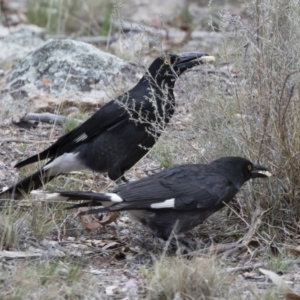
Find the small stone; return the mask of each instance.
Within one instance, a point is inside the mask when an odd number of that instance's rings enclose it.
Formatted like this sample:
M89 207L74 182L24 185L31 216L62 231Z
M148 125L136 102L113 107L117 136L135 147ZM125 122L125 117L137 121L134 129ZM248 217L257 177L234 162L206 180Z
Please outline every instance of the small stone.
M116 291L118 287L116 286L107 286L105 289L106 294L108 295L112 295L116 294Z

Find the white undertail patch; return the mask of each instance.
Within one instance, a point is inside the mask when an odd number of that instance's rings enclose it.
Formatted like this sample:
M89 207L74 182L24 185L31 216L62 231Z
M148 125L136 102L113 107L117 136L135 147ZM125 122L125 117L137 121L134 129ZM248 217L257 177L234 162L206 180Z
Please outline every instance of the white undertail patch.
M9 189L9 187L3 187L0 192L1 193L3 193Z
M150 207L154 209L170 208L174 208L175 206L175 198L171 198L173 199L168 199L162 202L156 203L151 204Z
M61 173L68 173L74 171L79 171L83 169L85 169L85 165L78 159L79 152L75 153L65 153L62 155L56 158L50 163L44 166L42 169L46 171L49 170L46 175L49 176L53 176L57 175Z
M63 196L59 193L52 193L45 191L38 190L34 190L30 192L32 193L31 194L37 197L44 199L44 200L63 201L68 199L68 197L64 196Z

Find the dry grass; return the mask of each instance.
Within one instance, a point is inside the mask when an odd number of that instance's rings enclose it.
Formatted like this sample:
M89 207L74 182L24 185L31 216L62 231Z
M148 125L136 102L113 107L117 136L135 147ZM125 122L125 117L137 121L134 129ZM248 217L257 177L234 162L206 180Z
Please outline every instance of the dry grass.
M149 299L173 299L177 297L187 299L196 299L221 298L229 299L233 296L229 294L230 285L232 287L233 279L221 269L213 259L199 258L195 258L189 261L180 257L163 259L155 264L151 273L151 279L149 283Z
M235 242L245 237L252 227L256 227L243 251L232 252L230 256L205 255L201 251L189 260L183 257L157 257L153 266L145 259L132 261L124 259L120 262L97 249L92 260L82 264L73 259L62 262L57 259L30 260L1 266L0 280L5 282L5 289L0 290L0 299L40 299L41 295L49 295L42 299L105 299L105 288L97 295L97 280L82 274L97 261L99 269L104 270L108 266L120 264L120 269L135 273L125 278L136 278L140 288L138 299L232 299L279 299L279 293L265 284L262 291L242 277L243 273L226 273L226 264L242 265L256 261L266 262L268 268L275 271L288 272L294 265L284 250L285 244L299 245L299 214L300 162L299 157L300 129L299 73L299 19L300 9L297 2L280 1L247 1L247 22L243 22L237 17L225 13L221 15L221 29L225 36L220 42L220 51L217 55L219 64L216 68L204 67L187 72L176 84L176 113L165 133L147 159L139 163L129 175L133 177L150 174L159 170L158 163L163 167L190 162L208 162L218 157L228 155L240 155L265 164L272 170L274 177L269 181L258 181L254 184L248 182L231 206L214 215L200 227L188 234L202 241L205 246L213 244ZM83 232L79 222L71 221L71 213L62 211L64 205L36 203L29 197L19 205L10 204L0 213L0 248L10 250L25 250L34 242L37 246L45 236L78 236ZM108 14L102 14L100 26L96 15L103 2L87 1L79 14L82 2L32 0L28 1L30 18L40 25L46 25L49 31L60 34L75 30L69 24L80 19L80 13L93 12L90 20L80 23L80 27L75 29L76 34L106 34ZM143 247L144 242L155 256L160 256L165 246L156 244L148 233L131 223L128 227L119 224L118 230L129 230L125 240L117 230L118 258L138 247L136 257L148 254ZM74 190L107 188L108 181L103 178L95 182L90 171L71 175L66 189ZM64 187L67 178L60 177L48 184L47 189L53 190ZM103 280L98 278L103 288L125 275L121 271ZM27 157L28 152L37 150L37 145L22 144L17 147ZM112 235L110 229L94 234L104 240ZM125 89L122 85L110 87L114 92ZM65 124L65 130L71 130L75 124ZM253 219L254 212L258 212L258 219ZM104 5L109 13L111 7ZM22 175L29 174L29 168Z
M295 2L278 1L272 2L248 1L246 14L250 17L244 22L238 17L225 13L221 15L221 29L224 33L224 38L220 42L219 63L224 65L213 70L190 71L182 77L189 77L188 82L184 80L179 81L176 87L178 95L177 115L172 120L173 126L168 128L168 133L154 151L157 158L164 163L207 162L224 155L238 155L250 158L253 162L259 162L268 166L274 175L269 181L258 181L246 184L242 192L238 195L235 209L240 217L232 216L239 223L244 219L250 225L253 212L257 207L261 208L261 233L266 240L260 239L263 243L267 241L276 245L286 241L294 243L299 234L299 221L300 161L299 157L300 129L299 116L300 112L299 89L299 22L299 5ZM207 72L206 78L198 75Z
M181 257L162 258L161 260L155 263L148 277L148 291L146 299L158 299L162 300L181 299L199 299L203 300L216 299L234 299L238 300L245 299L278 299L279 295L275 290L260 291L257 287L244 283L234 274L228 273L225 269L218 261L217 257L212 256L208 257L203 256L187 260Z
M0 274L0 280L4 283L0 291L0 296L2 300L17 299L90 299L91 295L96 293L95 288L91 288L90 283L94 281L91 277L83 272L80 262L75 262L71 259L62 261L48 259L48 260L31 261L26 261L11 263L4 265Z
M49 1L45 0L27 0L27 17L29 22L36 24L47 29L47 32L61 36L72 34L73 36L92 35L108 35L110 28L110 18L114 5L110 0L88 0L84 2L76 0L53 0Z
M235 112L242 116L230 131L247 157L267 164L275 175L269 184L258 184L256 189L252 192L250 200L261 207L266 213L263 218L266 225L278 226L276 232L277 237L274 236L274 230L267 229L269 237L274 237L277 242L281 241L287 237L283 232L279 233L284 227L288 227L292 236L297 234L299 216L299 194L300 180L299 171L300 167L299 152L299 121L300 105L298 89L299 75L298 71L300 63L299 56L299 5L278 0L274 2L264 2L256 1L248 3L248 14L252 23L247 27L237 19L223 14L223 29L232 32L229 38L223 41L223 49L221 54L224 61L234 61L238 76L233 89L233 100L235 104ZM251 215L251 210L243 210L246 214Z

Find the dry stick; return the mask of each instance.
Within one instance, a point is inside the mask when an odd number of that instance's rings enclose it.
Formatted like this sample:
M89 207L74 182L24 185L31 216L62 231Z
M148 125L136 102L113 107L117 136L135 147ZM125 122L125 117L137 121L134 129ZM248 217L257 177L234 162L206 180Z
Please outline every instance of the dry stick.
M122 20L122 25L115 21L112 22L112 25L116 27L123 32L143 32L150 33L151 35L160 36L167 39L172 39L180 37L184 38L187 34L183 31L179 33L177 32L171 32L166 28L149 26L145 24L138 23L136 22L126 21ZM213 34L206 31L192 31L190 34L191 39L201 39L201 40L209 37L213 37L217 38L225 35L222 33L214 32Z
M243 239L243 244L247 245L250 241L254 235L256 231L260 227L261 223L261 218L260 220L261 212L261 208L258 206L255 210L253 215L251 219L251 225L247 233Z
M25 121L37 121L45 123L53 124L56 123L61 125L62 124L67 121L74 121L78 122L78 125L82 123L83 123L83 121L76 119L71 118L60 115L58 115L50 113L29 113L22 119Z
M243 239L241 239L242 243L243 244L237 244L238 242L236 244L238 248L242 247L246 247L249 251L248 244L255 233L260 226L261 224L261 220L259 217L263 215L263 214L268 211L261 212L261 211L260 207L257 207L251 219L251 225L241 216L232 208L226 203L224 203L228 208L236 214L239 218L245 222L249 228L248 232L247 233ZM229 250L223 255L223 259L227 259L236 249L233 249ZM261 239L262 238L268 245L268 241L258 233L257 233Z
M109 45L111 43L112 35L112 22L110 22L109 32L108 33L108 37L106 45L106 51L108 51ZM117 40L117 39L118 38L114 39Z
M229 251L232 249L236 250L238 248L243 248L243 246L239 244L235 243L229 243L227 244L216 244L209 246L211 247L205 248L204 249L200 251L204 253L216 254L220 254L224 252ZM199 254L199 250L195 250L197 251L191 252L190 251L189 255L194 254Z
M82 36L77 38L76 40L88 43L97 43L95 44L101 43L106 44L106 46L119 39L117 35L110 35L108 36Z
M255 264L246 266L230 267L226 268L226 272L230 272L243 271L250 269L261 268L259 267L263 267L266 265L263 263L257 263Z
M4 139L0 139L0 143L13 143L11 142L18 143L24 143L28 144L35 143L52 143L56 141L56 139L50 140L46 140L42 141L38 140L39 141L33 140L18 139L12 138L8 138Z
M167 30L165 29L154 27L143 24L141 24L136 22L124 21L124 19L120 25L117 21L113 21L111 24L124 32L148 32L156 35L160 35L164 37L168 36L167 35Z
M8 139L2 139L1 138L0 143L8 143L12 142L19 143L24 143L28 144L37 142L38 141L34 141L22 139L6 138ZM38 142L40 142L39 140Z
M283 120L285 116L287 109L290 103L291 97L290 97L284 109L282 116L281 115L281 105L279 105L279 114L278 112L279 118L279 125L281 128ZM283 86L281 90L280 100L279 100L281 104L283 97L284 91L286 87L288 80L290 77L291 76L297 73L298 73L298 71L294 71L286 76Z
M251 228L251 226L256 218L258 217L258 213L257 211L261 212L260 208L258 207L255 211L253 216L251 220L251 225L239 214L231 207L226 203L224 203L226 207L227 207L233 212L250 228L248 232L252 233L252 236L249 236L251 235L247 233L246 235L248 239L252 237L255 233ZM267 243L269 242L262 236L258 233L259 236ZM270 210L271 209L265 210L267 211L262 212L260 216L261 216ZM241 239L244 240L245 238ZM254 224L257 225L259 224Z
M40 257L44 254L38 253L31 253L20 251L10 251L2 250L4 251L0 251L0 258L12 259L29 258L33 258Z

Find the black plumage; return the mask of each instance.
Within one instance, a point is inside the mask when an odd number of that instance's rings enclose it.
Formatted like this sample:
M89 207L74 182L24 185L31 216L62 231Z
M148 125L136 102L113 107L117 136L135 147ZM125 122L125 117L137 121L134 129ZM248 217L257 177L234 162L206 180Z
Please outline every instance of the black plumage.
M110 193L76 192L45 192L35 191L36 194L41 194L45 196L49 199L74 200L90 200L88 201L74 205L70 208L93 206L104 206L104 208L92 209L81 214L88 214L110 212L127 210L136 219L151 230L157 236L167 240L175 226L175 232L177 235L193 228L201 223L212 214L219 210L235 196L245 182L252 178L265 177L270 175L266 167L258 164L253 164L249 160L239 157L223 157L208 164L192 164L176 166L162 171L154 175L118 187Z
M82 124L70 132L60 138L46 150L18 163L15 167L19 168L44 159L50 159L41 169L9 188L2 191L0 196L5 195L15 199L23 198L23 194L40 187L60 174L87 168L97 172L108 172L109 179L116 180L120 178L125 180L123 176L125 171L129 169L139 161L153 146L174 113L175 100L173 90L177 78L186 70L200 64L207 58L212 59L207 53L185 53L178 55L171 54L155 59L136 86L116 99L109 102L101 108L92 116Z

